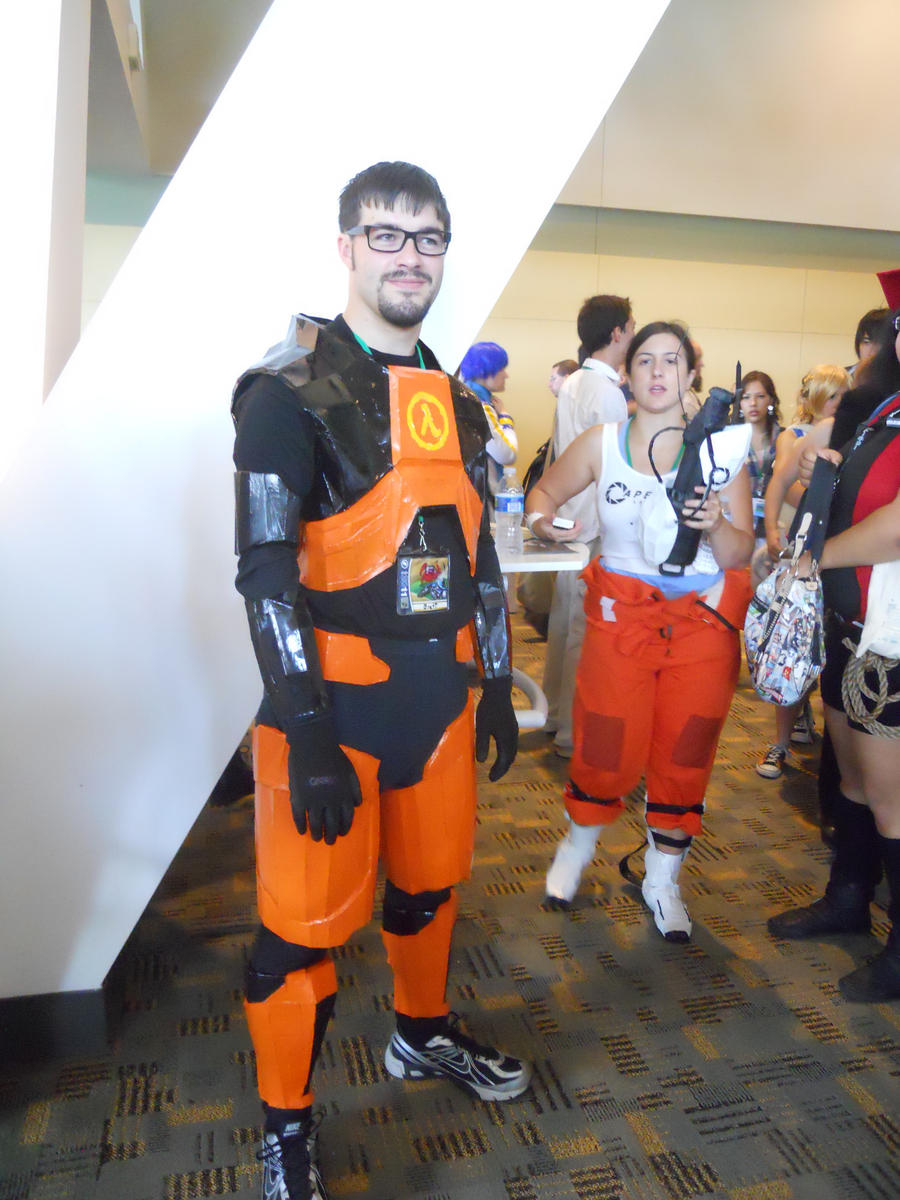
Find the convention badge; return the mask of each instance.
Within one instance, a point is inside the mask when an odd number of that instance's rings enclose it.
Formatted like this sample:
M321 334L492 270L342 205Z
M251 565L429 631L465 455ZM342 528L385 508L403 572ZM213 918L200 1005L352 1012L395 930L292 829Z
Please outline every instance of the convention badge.
M752 508L754 520L758 521L764 518L765 501L763 497L758 497L754 496L752 499Z
M400 615L413 615L424 613L444 612L449 610L449 555L418 555L403 555L398 558L397 587L397 610Z

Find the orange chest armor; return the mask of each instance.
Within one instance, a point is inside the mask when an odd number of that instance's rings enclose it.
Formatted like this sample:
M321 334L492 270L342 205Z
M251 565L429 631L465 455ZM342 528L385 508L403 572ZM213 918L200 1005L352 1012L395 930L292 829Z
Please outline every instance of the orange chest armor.
M459 384L440 371L381 366L368 358L354 359L352 379L342 372L342 403L309 409L317 427L317 448L328 467L318 477L316 489L305 501L299 558L301 583L314 590L327 592L361 586L391 566L420 509L441 507L456 510L472 571L483 506L483 420L477 403Z

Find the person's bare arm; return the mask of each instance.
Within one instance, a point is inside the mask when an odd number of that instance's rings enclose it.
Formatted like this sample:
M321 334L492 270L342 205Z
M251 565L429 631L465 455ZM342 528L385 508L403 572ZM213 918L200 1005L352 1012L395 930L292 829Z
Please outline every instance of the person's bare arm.
M891 561L900 558L900 490L893 501L875 510L865 518L845 531L826 540L820 562L820 568L853 567Z
M530 522L531 530L542 540L563 542L576 540L582 527L578 520L570 531L553 528L552 521L560 506L586 488L599 477L602 465L602 442L603 426L594 426L575 439L543 475L540 481L531 489L526 504L526 514L540 514L538 518Z

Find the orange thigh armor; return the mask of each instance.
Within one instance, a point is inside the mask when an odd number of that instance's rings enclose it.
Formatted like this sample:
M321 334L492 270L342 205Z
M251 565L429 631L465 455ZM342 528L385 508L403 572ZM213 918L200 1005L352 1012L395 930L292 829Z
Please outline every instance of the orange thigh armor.
M385 789L379 785L379 757L349 744L338 722L338 736L359 778L363 800L356 812L350 832L330 846L298 833L292 817L288 781L288 746L283 732L259 725L254 732L258 906L261 923L288 942L313 948L338 946L371 918L379 852L387 875L396 886L411 893L444 889L468 876L473 852L476 798L473 747L473 705L470 697L459 714L450 722L424 764L420 779L409 786ZM382 693L376 685L387 683L391 668L374 654L365 638L316 631L325 680L362 687L374 706L390 692ZM402 739L416 722L414 698L407 696L390 723L392 737ZM426 686L440 689L441 677L426 673ZM458 658L468 653L469 641L461 638ZM423 663L439 670L439 665L422 656Z

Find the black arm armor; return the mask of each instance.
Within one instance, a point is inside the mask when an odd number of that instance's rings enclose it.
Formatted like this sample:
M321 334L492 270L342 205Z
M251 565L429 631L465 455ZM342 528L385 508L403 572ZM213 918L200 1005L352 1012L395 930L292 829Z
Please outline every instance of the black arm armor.
M249 597L245 600L253 644L267 696L285 733L299 722L322 714L327 708L327 700L312 623L302 596L292 588L276 597ZM289 548L295 558L299 536L300 500L277 474L238 471L235 478L236 510L235 540L237 553L242 554L256 547L277 543Z
M324 713L329 708L312 625L304 603L299 598L292 603L287 596L276 598L248 599L246 605L253 644L267 696L273 707L283 730L290 736L291 727Z
M301 499L289 489L279 475L237 470L235 474L235 553L240 554L254 546L275 542L282 542L297 548Z
M483 679L512 678L511 633L505 587L485 509L478 545L475 579L475 600L474 626Z

